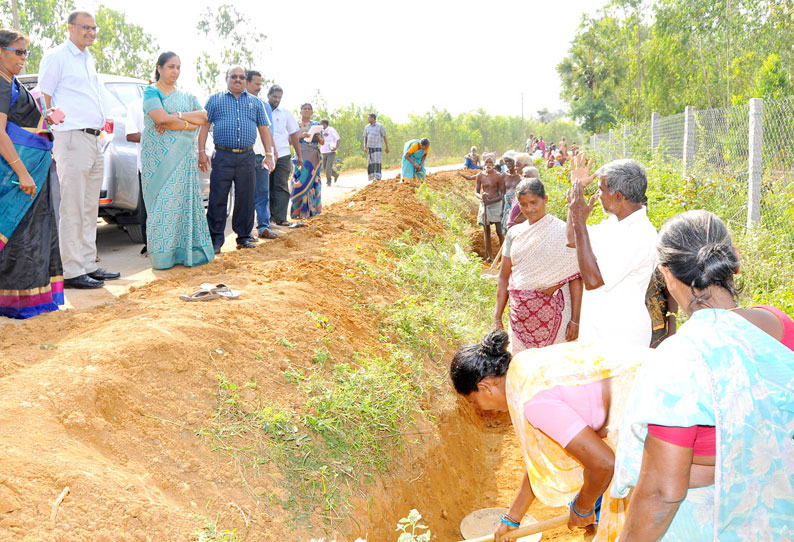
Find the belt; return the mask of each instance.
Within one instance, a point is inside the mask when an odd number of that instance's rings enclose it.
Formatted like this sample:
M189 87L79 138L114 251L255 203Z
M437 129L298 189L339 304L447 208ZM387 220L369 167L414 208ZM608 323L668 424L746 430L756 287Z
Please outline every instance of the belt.
M239 149L231 148L215 144L217 145L213 146L217 149L228 152L237 153L244 153L249 151L253 149L253 145L249 146L248 147Z
M77 130L94 136L100 136L102 130L90 128L83 128Z

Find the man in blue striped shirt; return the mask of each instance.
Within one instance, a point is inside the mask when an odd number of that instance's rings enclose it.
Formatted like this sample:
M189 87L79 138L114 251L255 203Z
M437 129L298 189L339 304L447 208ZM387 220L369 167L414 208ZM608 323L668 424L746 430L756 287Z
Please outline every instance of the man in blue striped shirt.
M239 66L233 66L226 73L227 89L210 96L206 105L208 123L201 127L199 135L199 168L206 171L211 162L204 151L210 124L213 124L213 137L215 149L211 163L210 190L207 219L215 253L219 253L224 241L224 233L227 217L227 205L229 192L234 182L235 194L232 227L237 236L237 248L254 248L255 242L251 235L254 224L254 197L257 166L264 166L272 171L275 158L268 149L262 164L257 164L253 148L258 131L266 149L273 148L272 134L269 127L270 123L259 98L248 93L245 88L246 78L245 70Z

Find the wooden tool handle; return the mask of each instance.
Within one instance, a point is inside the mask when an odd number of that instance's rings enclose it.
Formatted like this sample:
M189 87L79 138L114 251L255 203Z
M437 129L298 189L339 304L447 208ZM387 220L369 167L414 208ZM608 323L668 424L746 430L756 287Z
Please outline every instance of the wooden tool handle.
M518 528L507 533L514 540L521 537L539 533L568 524L569 514L565 514L547 520ZM494 535L491 534L486 536L459 542L494 542Z

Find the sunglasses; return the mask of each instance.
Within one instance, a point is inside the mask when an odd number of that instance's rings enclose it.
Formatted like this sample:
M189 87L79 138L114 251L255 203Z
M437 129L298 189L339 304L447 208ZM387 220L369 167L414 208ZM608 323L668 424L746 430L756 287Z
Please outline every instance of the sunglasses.
M78 27L87 32L90 31L94 31L92 32L98 33L100 27L96 26L84 25L85 24L70 23L74 26Z
M244 75L231 75L227 77L232 80L245 80L246 76Z
M13 51L14 51L17 56L23 57L27 58L30 54L30 53L31 52L26 49L18 49L10 47L4 46L3 45L2 49Z

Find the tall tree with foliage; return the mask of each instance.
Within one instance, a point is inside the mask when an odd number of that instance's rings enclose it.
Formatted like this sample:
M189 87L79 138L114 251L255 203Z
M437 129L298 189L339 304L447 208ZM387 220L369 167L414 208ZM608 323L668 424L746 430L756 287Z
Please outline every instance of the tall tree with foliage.
M570 105L572 113L587 131L603 131L616 124L645 122L653 111L666 115L682 112L688 104L700 109L745 104L761 90L761 81L779 86L791 81L794 73L794 0L613 0L594 17L585 17L565 58L558 67L562 83L562 96ZM776 54L779 61L770 60Z
M223 4L217 7L208 7L202 15L196 28L210 46L201 52L196 62L197 78L199 83L208 94L215 91L222 86L221 76L229 66L240 64L247 69L256 69L257 61L261 60L257 52L266 38L265 34L257 31L249 15L241 13L232 4Z
M154 68L157 56L157 45L152 36L145 32L140 26L127 22L124 13L100 5L94 15L99 31L96 41L92 47L91 52L95 59L97 71L101 73L107 73L147 79L153 79Z
M31 73L37 72L43 53L64 40L68 34L66 21L69 13L75 9L73 0L18 0L17 5L20 29L32 39L29 48L31 53L26 63L26 72ZM13 27L13 13L11 0L0 0L0 24L4 27Z

